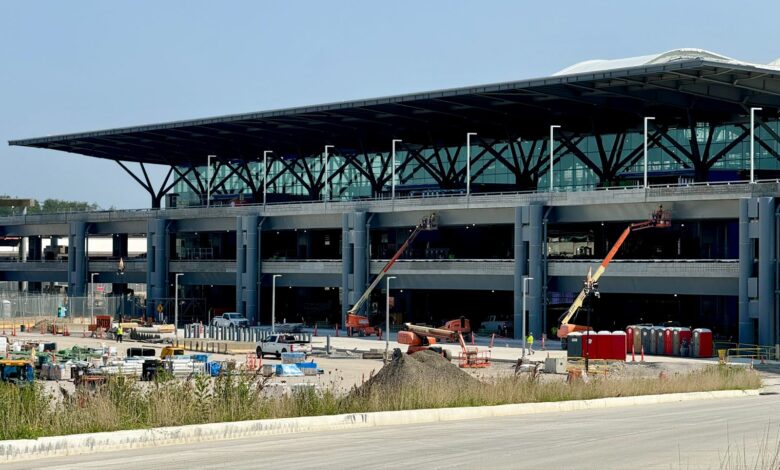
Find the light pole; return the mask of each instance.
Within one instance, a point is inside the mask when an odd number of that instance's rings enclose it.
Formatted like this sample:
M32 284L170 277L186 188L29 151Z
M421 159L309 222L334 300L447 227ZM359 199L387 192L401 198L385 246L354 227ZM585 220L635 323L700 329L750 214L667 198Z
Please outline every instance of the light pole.
M207 207L211 206L210 205L210 200L211 180L211 160L212 158L216 158L216 155L208 155L207 158Z
M527 344L526 339L527 335L526 334L526 300L528 289L528 282L534 279L531 277L523 277L523 286L522 309L522 342L523 346L522 355L524 358Z
M550 155L549 171L550 181L550 192L553 192L554 186L553 170L554 164L554 129L562 127L559 125L551 125L550 128L549 151Z
M90 321L90 325L95 323L94 322L94 304L95 300L94 287L94 280L95 276L99 273L91 273L90 276L91 299L90 312L91 319Z
M266 206L267 196L267 179L268 175L267 166L267 157L269 153L272 153L272 151L268 150L263 152L263 205Z
M391 166L392 164L391 185L391 199L395 199L396 183L396 143L400 143L403 141L400 139L392 139L392 159Z
M179 309L178 294L179 278L184 275L182 273L175 274L174 292L175 298L174 297L175 302L174 309L174 323L175 337L178 341L178 315Z
M283 276L280 274L274 274L272 277L272 296L271 319L271 333L274 334L275 332L275 319L276 293L275 295L276 289L276 279Z
M759 107L751 107L750 110L750 183L755 183L755 177L754 173L755 165L754 159L755 143L755 112L763 109Z
M648 122L655 119L655 117L644 117L644 178L644 188L648 188Z
M386 331L386 341L385 356L385 360L387 359L387 355L389 351L390 325L390 279L396 279L396 276L388 276L386 279L386 325L385 323Z
M471 136L475 136L478 134L474 132L469 132L466 136L466 147L467 152L466 173L466 191L468 197L470 194L471 166Z
M325 145L324 152L324 173L325 199L326 201L330 200L330 188L328 184L329 174L329 165L328 152L330 148L334 148L334 145Z

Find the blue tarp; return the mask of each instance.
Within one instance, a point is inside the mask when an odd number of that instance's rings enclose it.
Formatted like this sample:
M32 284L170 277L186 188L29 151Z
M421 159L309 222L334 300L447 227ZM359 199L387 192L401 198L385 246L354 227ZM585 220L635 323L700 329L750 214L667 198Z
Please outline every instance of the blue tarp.
M281 364L276 366L276 376L286 376L290 377L297 376L304 376L303 372L294 364Z

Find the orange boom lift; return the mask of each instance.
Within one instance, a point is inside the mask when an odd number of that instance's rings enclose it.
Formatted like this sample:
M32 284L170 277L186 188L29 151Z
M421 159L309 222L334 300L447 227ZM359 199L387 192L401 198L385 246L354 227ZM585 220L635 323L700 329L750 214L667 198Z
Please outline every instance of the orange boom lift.
M370 298L370 294L400 257L413 242L420 232L435 230L438 228L437 217L434 212L428 216L424 217L419 225L417 225L401 247L393 256L384 267L351 309L347 312L346 327L358 332L360 336L371 335L377 333L377 329L370 325L368 317L357 314L361 306ZM384 327L389 329L389 324Z
M603 274L607 267L630 234L630 233L650 228L667 228L671 226L671 214L660 206L658 210L653 213L651 219L643 222L633 223L626 228L611 249L598 268L595 273L591 274L590 268L585 281L585 286L566 312L560 318L561 324L558 330L557 335L565 346L567 337L571 332L586 331L591 330L590 326L585 326L569 323L583 305L588 293L594 285L597 285L599 279Z

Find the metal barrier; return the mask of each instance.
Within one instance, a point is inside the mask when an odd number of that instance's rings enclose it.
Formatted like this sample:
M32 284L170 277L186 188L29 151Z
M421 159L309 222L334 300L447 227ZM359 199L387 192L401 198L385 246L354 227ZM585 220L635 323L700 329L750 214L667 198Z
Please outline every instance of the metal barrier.
M184 338L189 339L209 339L223 341L250 342L258 342L274 334L278 334L293 335L296 340L310 342L312 336L310 333L296 332L284 332L272 333L268 327L245 327L205 325L198 323L194 324L189 324L184 326Z
M749 359L752 361L760 361L774 359L777 357L776 347L772 346L742 345L744 346L725 349L725 355L719 352L724 350L722 349L718 350L721 361L725 361L727 363L732 360L744 360Z

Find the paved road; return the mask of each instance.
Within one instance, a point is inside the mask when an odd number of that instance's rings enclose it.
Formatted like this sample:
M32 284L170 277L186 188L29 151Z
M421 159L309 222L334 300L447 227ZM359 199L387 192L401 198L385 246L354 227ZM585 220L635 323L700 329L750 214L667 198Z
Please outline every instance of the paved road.
M780 468L780 459L772 467L769 461L780 449L780 395L765 396L574 412L562 415L550 413L488 420L473 420L402 427L397 426L325 433L307 433L145 449L30 461L2 466L8 469L36 468L41 469L172 469L313 468L523 468L646 469L743 468L743 455L749 468ZM765 461L754 464L755 458L764 456ZM733 463L723 466L724 459ZM761 452L762 445L770 449Z

